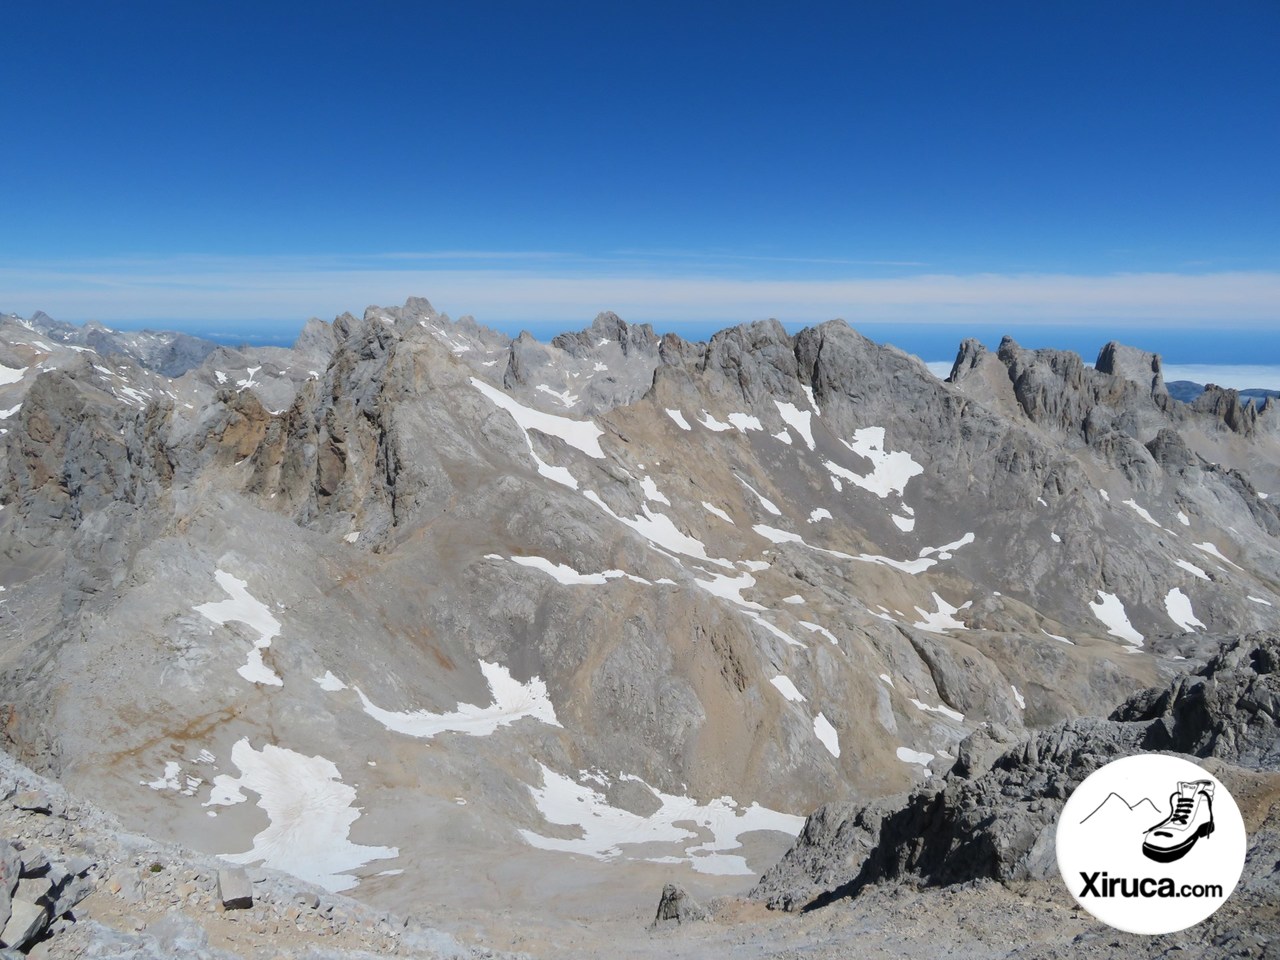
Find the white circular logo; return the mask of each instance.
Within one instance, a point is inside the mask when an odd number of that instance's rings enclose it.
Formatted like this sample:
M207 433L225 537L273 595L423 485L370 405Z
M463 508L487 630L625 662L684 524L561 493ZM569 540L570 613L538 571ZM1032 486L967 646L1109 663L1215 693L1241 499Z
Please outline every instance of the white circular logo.
M1138 934L1164 934L1184 929L1209 917L1231 894L1241 875L1246 851L1246 833L1238 806L1221 782L1194 763L1177 757L1149 754L1118 759L1095 771L1071 794L1059 818L1056 836L1057 859L1064 881L1077 902L1096 918L1117 929Z

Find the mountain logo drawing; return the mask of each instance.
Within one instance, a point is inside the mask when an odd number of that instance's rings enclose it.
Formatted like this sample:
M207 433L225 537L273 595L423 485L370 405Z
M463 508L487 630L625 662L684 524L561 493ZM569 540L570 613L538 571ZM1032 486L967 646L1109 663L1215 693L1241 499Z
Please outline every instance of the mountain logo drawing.
M1242 872L1246 842L1243 822L1233 798L1221 783L1191 761L1168 755L1152 754L1121 758L1093 772L1071 795L1059 818L1056 838L1057 858L1064 881L1079 904L1097 918L1123 931L1145 934L1169 933L1191 926L1212 914L1229 897Z

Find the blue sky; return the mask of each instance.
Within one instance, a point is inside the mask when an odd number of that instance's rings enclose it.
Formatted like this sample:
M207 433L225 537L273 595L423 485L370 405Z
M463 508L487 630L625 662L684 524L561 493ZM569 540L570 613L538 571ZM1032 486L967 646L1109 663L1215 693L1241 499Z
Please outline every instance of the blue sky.
M1254 2L752 4L463 3L8 4L1 8L0 309L109 320L293 322L425 294L441 309L498 323L578 325L603 308L666 327L776 316L790 322L993 323L1272 328L1280 318L1280 3Z

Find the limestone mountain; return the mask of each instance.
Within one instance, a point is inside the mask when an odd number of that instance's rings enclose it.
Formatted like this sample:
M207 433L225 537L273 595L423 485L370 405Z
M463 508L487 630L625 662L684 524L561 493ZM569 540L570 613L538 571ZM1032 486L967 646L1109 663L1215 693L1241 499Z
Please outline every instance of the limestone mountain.
M1216 388L1187 405L1166 392L1158 357L1109 344L1092 368L1072 353L964 341L946 382L914 358L834 321L790 335L774 320L742 325L695 344L602 313L587 329L543 343L447 318L417 299L307 326L294 348L98 350L86 332L40 320L0 319L0 696L8 751L119 816L128 828L283 871L403 913L425 898L467 911L599 908L684 877L712 892L742 891L786 849L814 807L836 801L868 805L934 781L961 756L960 743L987 723L1019 736L1084 715L1105 715L1137 690L1163 683L1216 655L1228 638L1278 626L1280 441L1274 408Z

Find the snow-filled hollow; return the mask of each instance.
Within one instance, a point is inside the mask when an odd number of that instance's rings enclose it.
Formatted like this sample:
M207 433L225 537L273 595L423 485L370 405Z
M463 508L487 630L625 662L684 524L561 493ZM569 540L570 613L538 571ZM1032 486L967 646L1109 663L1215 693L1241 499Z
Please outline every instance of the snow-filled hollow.
M200 605L192 608L209 620L221 626L233 621L243 623L259 634L245 664L236 671L246 680L270 686L283 686L283 680L263 662L263 652L281 632L281 625L266 606L248 592L246 582L223 570L217 570L214 575L218 585L231 596L227 599Z
M444 733L452 732L473 736L487 736L526 717L553 726L560 727L544 681L535 676L525 685L513 678L507 668L499 664L480 661L480 668L489 686L494 703L484 707L460 702L455 710L444 713L434 713L426 710L406 711L390 711L377 706L357 687L352 688L361 701L365 713L390 731L421 739L430 739Z
M244 789L257 794L270 823L267 828L255 836L250 851L223 855L223 859L242 864L261 862L273 869L282 870L335 892L351 889L359 882L350 872L373 861L398 857L399 848L357 845L349 840L350 829L360 815L354 787L344 784L335 764L321 756L308 756L270 743L255 751L246 736L233 745L231 757L241 776L221 775L215 778L207 806L228 805L245 802Z
M703 874L748 876L755 873L743 856L727 852L741 847L740 836L755 831L777 831L794 837L803 826L804 818L772 810L753 803L743 809L730 797L716 798L704 804L693 798L663 793L633 776L622 777L650 791L660 807L647 817L610 805L601 791L557 773L540 763L543 785L528 787L538 812L550 824L579 828L580 836L568 839L543 835L523 828L519 835L534 848L582 855L606 862L626 857L627 848L644 845L635 858L664 864L685 864ZM654 845L667 845L670 852L655 856Z

